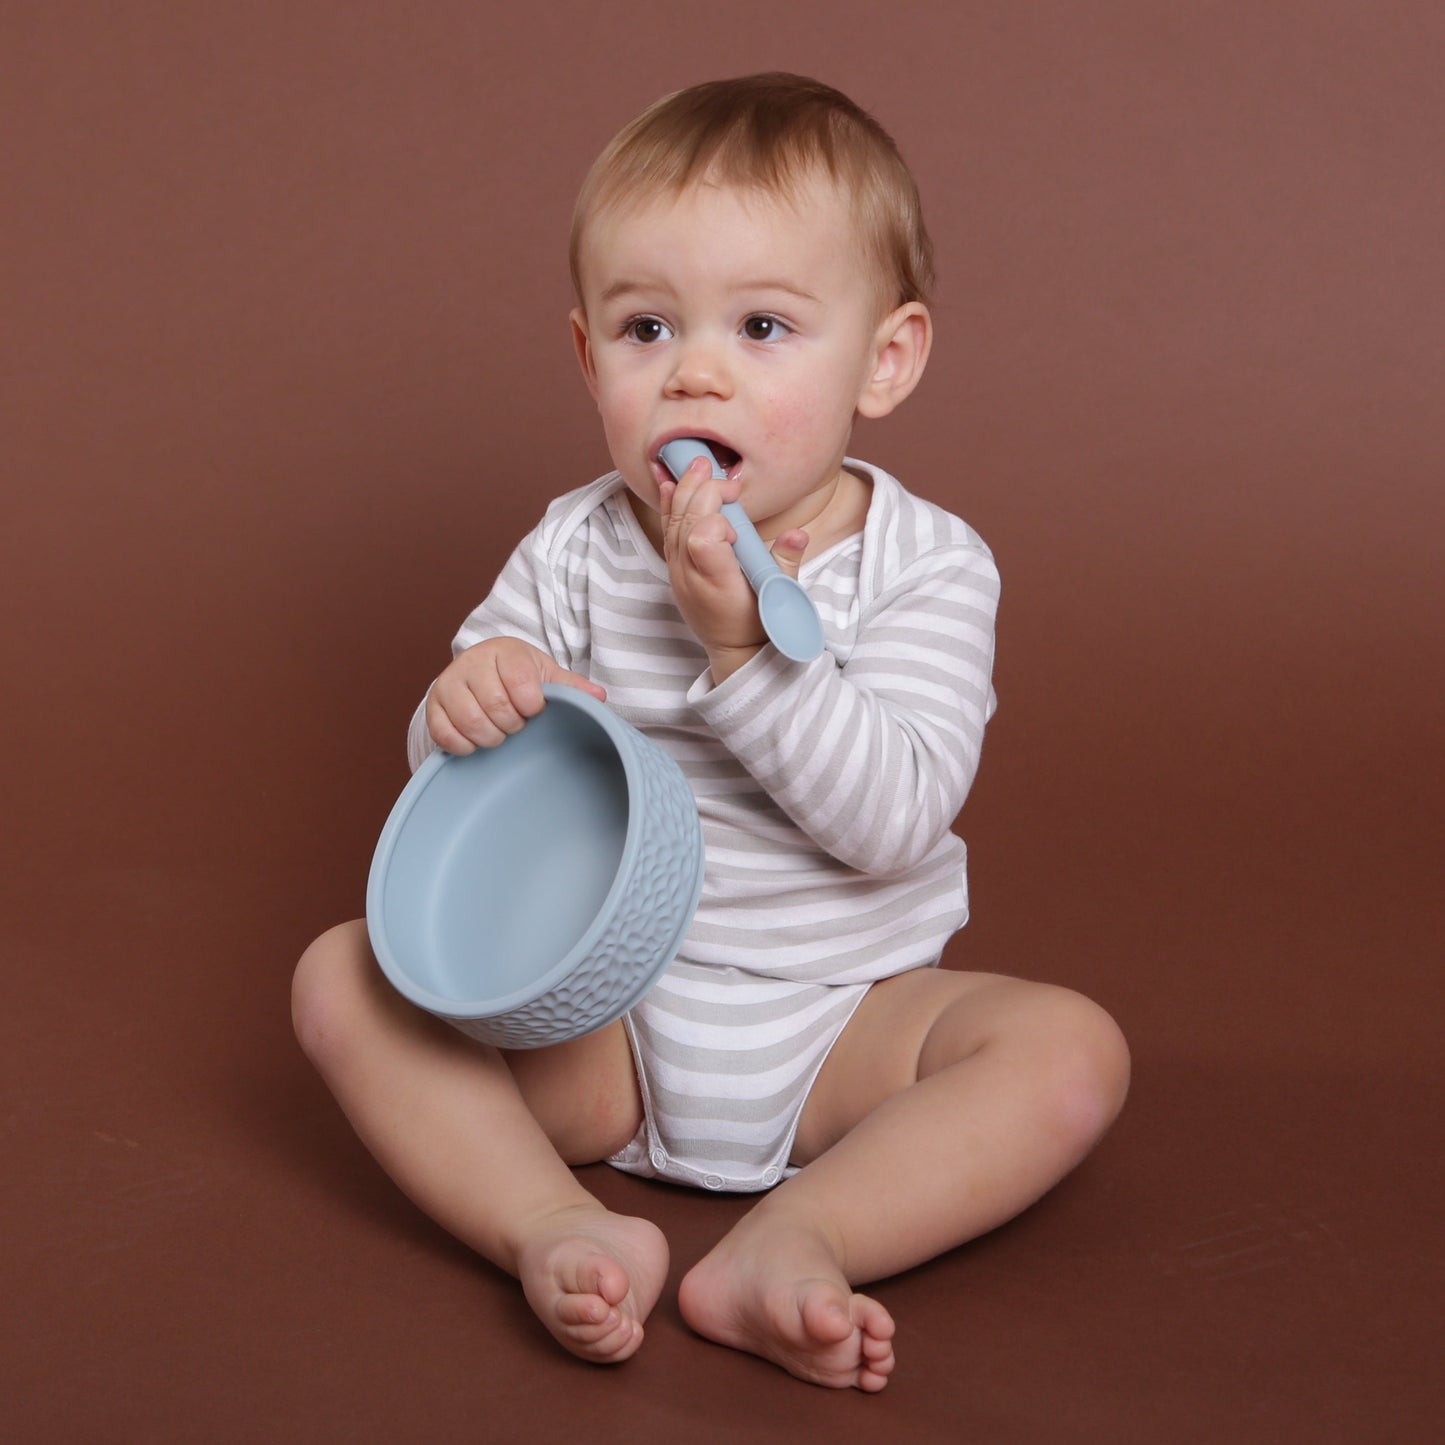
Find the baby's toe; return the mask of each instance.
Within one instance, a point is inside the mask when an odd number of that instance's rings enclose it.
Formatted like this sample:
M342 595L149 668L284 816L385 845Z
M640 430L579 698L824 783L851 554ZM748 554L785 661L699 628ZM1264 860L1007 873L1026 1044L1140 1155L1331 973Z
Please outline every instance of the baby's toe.
M634 1342L634 1337L640 1334L640 1328L630 1317L596 1296L571 1297L563 1296L558 1300L555 1313L554 1333L571 1349L591 1359L607 1359Z
M588 1358L596 1362L619 1361L626 1358L640 1346L643 1330L637 1322L625 1316L619 1316L598 1326L588 1328L573 1334L574 1346Z
M570 1328L580 1328L590 1326L599 1326L610 1322L617 1312L606 1300L595 1294L564 1294L558 1297L556 1308L556 1317L561 1324Z
M856 1388L866 1393L875 1393L885 1388L890 1378L888 1373L872 1369L865 1366L860 1369L854 1383Z
M865 1363L876 1368L892 1368L894 1357L893 1345L891 1339L879 1339L864 1333L861 1341L863 1358Z
M562 1282L568 1293L578 1297L599 1298L607 1305L619 1305L625 1297L631 1285L626 1271L618 1261L607 1256L598 1254L579 1261L570 1276L564 1275Z
M892 1316L882 1304L867 1296L859 1294L853 1296L851 1303L851 1318L862 1332L866 1340L890 1343L897 1327Z
M804 1329L809 1339L826 1344L844 1341L852 1335L855 1327L842 1292L829 1286L811 1291L802 1301L800 1311Z

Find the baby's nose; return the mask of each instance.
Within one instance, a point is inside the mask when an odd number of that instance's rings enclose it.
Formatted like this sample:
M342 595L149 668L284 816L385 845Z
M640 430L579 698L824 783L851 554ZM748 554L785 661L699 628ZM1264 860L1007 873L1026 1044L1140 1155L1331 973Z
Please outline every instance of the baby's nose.
M733 385L731 374L722 347L704 338L698 338L678 346L674 351L675 363L669 379L669 392L681 395L729 395Z

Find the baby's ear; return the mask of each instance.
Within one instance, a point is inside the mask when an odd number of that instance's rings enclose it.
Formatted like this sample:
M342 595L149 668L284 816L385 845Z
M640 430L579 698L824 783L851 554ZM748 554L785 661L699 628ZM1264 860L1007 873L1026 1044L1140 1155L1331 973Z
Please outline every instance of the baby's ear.
M590 336L585 310L579 306L572 310L569 317L574 347L589 391L596 401L598 394L595 365L590 344Z
M887 415L909 395L921 379L931 349L932 327L930 314L921 302L908 302L888 314L875 331L875 365L863 388L857 406L858 413L867 418L879 418Z

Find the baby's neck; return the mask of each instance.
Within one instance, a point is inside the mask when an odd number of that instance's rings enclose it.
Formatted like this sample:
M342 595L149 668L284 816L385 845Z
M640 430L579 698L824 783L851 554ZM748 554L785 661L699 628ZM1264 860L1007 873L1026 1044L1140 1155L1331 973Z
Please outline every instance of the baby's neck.
M826 506L812 522L803 526L809 535L809 543L804 555L804 562L863 530L871 501L872 481L844 467L840 472L836 487Z

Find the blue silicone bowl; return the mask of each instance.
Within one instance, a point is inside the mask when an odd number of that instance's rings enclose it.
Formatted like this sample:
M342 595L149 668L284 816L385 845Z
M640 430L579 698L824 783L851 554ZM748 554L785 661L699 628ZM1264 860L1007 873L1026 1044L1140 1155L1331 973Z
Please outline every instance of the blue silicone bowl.
M368 884L367 923L373 950L387 978L406 998L483 1042L506 1048L540 1047L582 1036L614 1021L641 999L672 960L696 910L703 878L703 844L695 798L672 756L605 706L574 687L547 686L545 709L499 746L462 757L436 752L418 769L394 805L374 853Z

